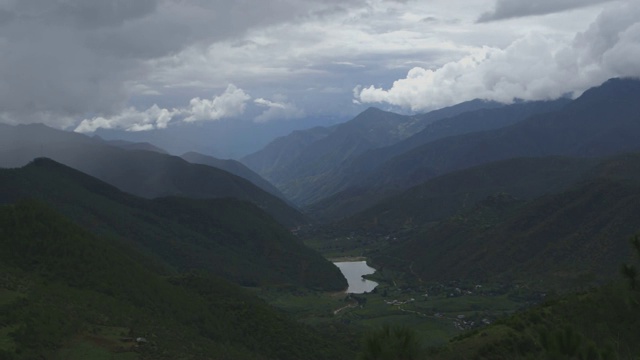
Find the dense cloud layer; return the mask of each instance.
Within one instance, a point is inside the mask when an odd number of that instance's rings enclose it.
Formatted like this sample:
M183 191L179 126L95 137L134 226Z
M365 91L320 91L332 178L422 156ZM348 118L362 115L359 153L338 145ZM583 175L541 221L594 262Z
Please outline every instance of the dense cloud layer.
M533 32L513 42L505 48L489 47L478 48L462 59L450 62L434 70L417 67L410 70L405 78L395 81L389 89L372 86L357 90L356 101L368 103L385 103L421 111L478 98L509 102L517 98L531 100L556 98L568 93L578 95L589 87L597 85L610 77L640 76L640 67L636 60L640 54L640 7L634 2L630 1L621 6L612 7L606 10L584 31L577 34L569 44L552 36Z
M360 111L362 103L380 103L421 111L477 97L508 101L515 97L529 99L559 96L567 92L579 92L612 76L638 75L638 1L574 0L527 2L508 0L432 0L427 7L420 0L250 0L238 1L216 0L0 0L0 122L13 123L43 122L58 127L88 132L101 128L135 131L165 128L177 122L194 122L242 117L259 122ZM357 84L367 84L357 91L354 106L352 91ZM609 9L593 21L605 6Z
M571 9L578 8L613 0L537 0L533 1L511 0L497 0L494 10L481 15L478 21L483 22L535 15L541 15L559 12Z
M0 0L0 100L0 121L11 123L40 122L63 127L71 126L90 113L103 117L129 117L131 110L126 104L138 87L154 70L148 61L179 53L191 47L241 36L249 29L290 21L320 11L338 11L337 4L359 3L359 0L344 1L292 0L265 1L253 0L239 2L222 0L212 1L182 0Z

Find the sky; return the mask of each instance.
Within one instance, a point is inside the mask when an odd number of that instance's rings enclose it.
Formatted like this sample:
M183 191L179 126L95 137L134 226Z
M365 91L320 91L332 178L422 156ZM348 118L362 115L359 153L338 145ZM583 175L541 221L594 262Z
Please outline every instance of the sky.
M640 75L640 0L283 0L0 0L0 122L11 124L36 123L89 134L101 129L132 132L161 131L172 127L233 120L257 127L276 122L296 123L299 119L352 116L370 106L406 113L424 112L476 98L501 101L550 99L565 95L574 96L612 77Z

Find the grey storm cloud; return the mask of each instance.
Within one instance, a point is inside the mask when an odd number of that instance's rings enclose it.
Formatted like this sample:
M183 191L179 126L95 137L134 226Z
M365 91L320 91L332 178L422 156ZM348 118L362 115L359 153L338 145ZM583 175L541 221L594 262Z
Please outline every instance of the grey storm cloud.
M417 67L410 70L405 77L397 80L387 89L378 86L356 87L356 100L362 103L385 103L418 111L423 111L477 98L508 102L518 98L528 100L552 99L570 93L577 96L583 91L613 77L640 77L640 64L637 60L640 56L640 8L634 0L606 9L583 31L576 34L570 44L544 34L531 33L517 39L505 48L484 47L461 59L447 63L436 69Z
M613 0L537 0L533 1L511 0L497 0L494 10L483 14L478 20L478 22L486 22L505 19L536 15L544 15L592 5L611 1Z
M8 123L41 122L60 127L69 127L81 117L88 115L111 115L124 108L131 95L131 85L143 80L151 70L147 61L177 53L191 46L206 45L213 42L238 37L251 28L276 24L283 21L294 21L322 9L361 1L280 0L270 1L252 0L242 1L212 0L0 0L0 100L0 121Z

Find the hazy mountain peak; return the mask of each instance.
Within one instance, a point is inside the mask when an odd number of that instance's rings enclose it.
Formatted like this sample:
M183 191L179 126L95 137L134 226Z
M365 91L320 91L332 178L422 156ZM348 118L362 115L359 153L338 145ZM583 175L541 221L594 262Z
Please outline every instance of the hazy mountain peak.
M575 101L576 104L588 103L591 102L615 99L626 99L637 100L640 92L640 78L613 78L608 80L599 86L591 88L586 91L579 97Z

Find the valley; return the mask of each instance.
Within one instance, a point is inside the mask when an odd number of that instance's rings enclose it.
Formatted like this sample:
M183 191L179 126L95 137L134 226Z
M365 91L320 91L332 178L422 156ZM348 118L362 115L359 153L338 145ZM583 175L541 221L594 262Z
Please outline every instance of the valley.
M391 334L412 338L421 359L597 359L630 358L640 353L640 346L632 340L640 331L635 315L638 305L637 264L640 253L640 144L640 79L611 79L576 98L506 104L477 100L423 114L403 115L371 108L345 123L295 132L236 162L193 152L174 156L152 145L105 140L37 125L0 126L0 358L117 359L355 359L375 347L396 346Z

